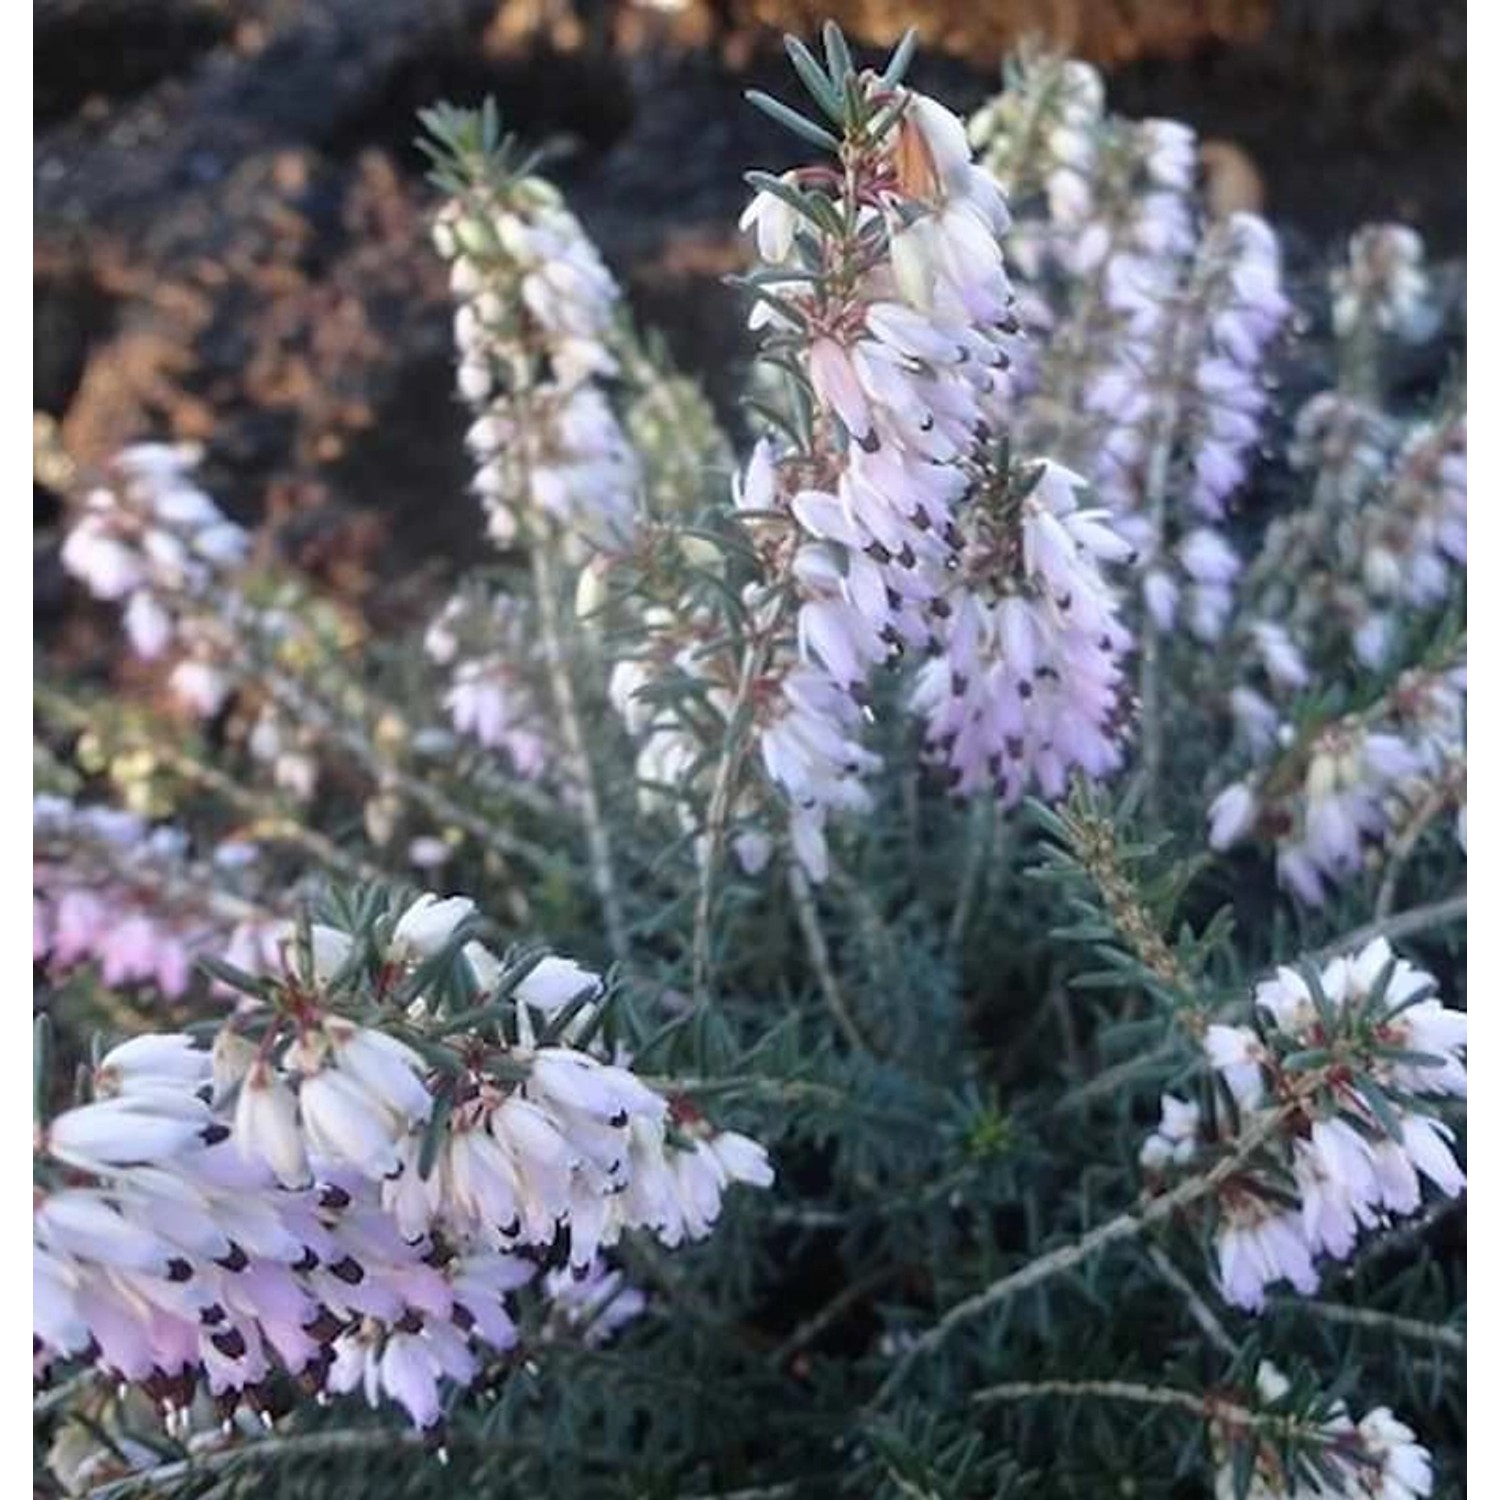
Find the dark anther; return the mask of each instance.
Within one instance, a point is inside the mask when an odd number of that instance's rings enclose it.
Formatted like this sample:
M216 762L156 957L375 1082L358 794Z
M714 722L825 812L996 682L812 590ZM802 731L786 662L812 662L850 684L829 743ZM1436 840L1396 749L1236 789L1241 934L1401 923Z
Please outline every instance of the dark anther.
M223 1332L210 1335L210 1341L217 1350L228 1358L238 1360L246 1354L247 1346L244 1338L238 1329L231 1328Z
M359 1285L365 1277L364 1268L352 1256L346 1255L328 1266L329 1272L340 1280L349 1285Z
M308 1336L321 1345L330 1343L342 1333L345 1325L343 1321L327 1308L323 1307L311 1321L303 1325L303 1330Z
M237 1243L230 1241L228 1250L224 1256L218 1259L215 1263L225 1270L232 1272L238 1272L244 1269L248 1264L248 1258L243 1250Z

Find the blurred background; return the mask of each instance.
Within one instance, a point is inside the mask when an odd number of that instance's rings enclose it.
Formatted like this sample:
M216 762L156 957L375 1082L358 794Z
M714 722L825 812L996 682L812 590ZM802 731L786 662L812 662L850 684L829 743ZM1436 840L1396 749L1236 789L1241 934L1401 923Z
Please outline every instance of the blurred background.
M638 319L661 328L680 366L697 375L730 425L748 351L739 296L721 282L745 260L735 229L747 167L783 168L799 156L798 143L742 101L747 86L794 93L778 38L836 19L872 60L915 24L924 47L911 81L965 112L996 90L1002 56L1026 35L1045 39L1103 67L1113 109L1182 120L1199 132L1203 171L1218 205L1262 210L1282 233L1293 294L1319 280L1361 221L1396 217L1420 229L1436 264L1462 258L1465 238L1465 12L1458 0L727 0L38 0L35 9L35 344L36 520L45 539L71 466L95 464L134 438L207 441L206 486L240 520L268 519L286 552L381 623L399 625L429 598L433 577L484 544L461 441L466 419L452 394L450 321L444 274L425 237L435 196L413 144L416 110L439 99L468 104L494 94L507 125L537 147L626 289ZM65 601L61 570L43 539L35 594L40 624L64 655L100 649L99 621Z

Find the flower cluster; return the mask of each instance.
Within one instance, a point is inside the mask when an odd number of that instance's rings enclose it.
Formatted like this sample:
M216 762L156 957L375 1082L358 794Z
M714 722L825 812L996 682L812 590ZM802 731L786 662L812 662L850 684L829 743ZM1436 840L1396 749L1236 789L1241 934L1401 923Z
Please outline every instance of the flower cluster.
M1345 680L1351 663L1390 674L1411 652L1414 625L1462 597L1466 556L1466 423L1461 388L1446 395L1432 412L1416 420L1389 414L1369 397L1370 381L1352 381L1351 388L1317 393L1298 412L1289 457L1311 482L1310 503L1273 521L1243 582L1243 605L1230 633L1226 657L1238 677L1227 697L1237 737L1254 768L1221 792L1210 811L1210 842L1221 849L1255 833L1275 842L1280 881L1308 902L1413 838L1439 813L1462 810L1465 800L1465 677L1461 648L1444 648L1394 676L1393 684L1371 707L1336 717L1299 703L1307 694ZM1364 286L1370 306L1334 321L1377 324L1368 242L1357 235L1353 263L1334 278L1335 297ZM1344 329L1347 346L1359 329Z
M1103 578L1100 564L1124 560L1131 551L1100 511L1079 507L1080 478L1057 465L1045 464L1023 480L1004 475L997 488L982 490L964 517L965 544L942 653L925 664L918 675L912 705L926 718L928 747L951 771L958 794L989 788L1008 805L1016 803L1034 781L1049 799L1063 795L1071 769L1099 779L1120 766L1124 711L1120 662L1132 639L1118 617L1115 596Z
M516 773L524 778L540 777L554 758L553 739L542 704L527 669L532 650L532 628L523 604L514 596L497 592L488 602L469 593L452 596L428 628L423 641L428 656L450 673L450 683L443 700L455 730L490 749L504 752Z
M738 498L766 558L769 578L791 578L796 597L796 654L779 653L774 689L761 694L760 745L767 771L793 804L792 832L801 860L817 876L826 866L823 828L829 808L862 805L858 776L874 763L857 745L858 705L871 671L895 652L934 644L937 601L961 541L954 519L969 484L963 466L983 431L998 427L1004 415L1012 298L998 239L1009 219L994 177L974 165L961 123L936 102L867 73L849 82L858 102L857 117L845 121L847 172L812 165L762 186L740 222L755 231L768 292L751 312L767 355L792 363L813 394L813 427L807 452L762 440L745 471ZM886 128L871 128L884 111Z
M213 851L207 869L192 858L189 838L182 829L168 824L153 825L131 812L105 805L80 806L61 796L35 796L33 807L33 956L58 975L84 962L96 963L106 986L150 983L170 999L189 989L195 953L220 946L241 967L257 973L275 958L275 941L286 923L259 903L258 849L244 841L224 842Z
M1327 721L1293 740L1256 774L1224 787L1209 808L1209 837L1212 848L1225 849L1258 832L1275 842L1278 879L1308 904L1321 904L1329 889L1377 862L1411 830L1418 831L1442 811L1461 813L1466 804L1466 666L1461 663L1444 669L1408 669L1370 708Z
M812 398L805 444L761 440L744 472L736 497L771 580L789 580L794 601L796 649L769 652L753 700L764 768L792 803L792 838L803 865L818 879L826 868L825 824L828 810L866 805L861 779L879 763L858 742L871 670L906 651L930 651L914 704L929 721L929 744L964 793L993 788L1013 802L1034 776L1055 795L1073 765L1099 775L1115 765L1116 657L1128 642L1096 564L1129 552L1096 513L1080 509L1067 472L1042 465L1029 496L1010 501L1011 473L996 471L993 442L1007 422L1016 323L1000 239L1011 221L999 184L974 161L961 123L934 101L867 72L842 90L846 113L816 95L845 131L843 173L812 165L763 182L741 223L755 232L762 263L751 282L762 292L751 317L769 358L795 370ZM776 620L779 592L750 600Z
M550 1301L549 1318L545 1336L575 1338L592 1347L606 1343L645 1311L648 1299L641 1290L627 1282L621 1269L607 1269L602 1260L596 1260L582 1274L561 1270L546 1273L543 1284Z
M1162 1103L1162 1123L1143 1149L1143 1164L1156 1172L1198 1161L1209 1143L1228 1148L1246 1159L1218 1188L1218 1249L1223 1295L1237 1306L1259 1310L1268 1285L1284 1280L1304 1294L1317 1290L1316 1257L1348 1258L1361 1231L1420 1209L1423 1179L1450 1198L1463 1190L1465 1179L1452 1151L1453 1133L1425 1102L1430 1097L1466 1095L1466 1017L1440 1004L1432 977L1395 956L1383 938L1358 951L1304 972L1284 967L1254 991L1255 1026L1212 1024L1203 1035L1203 1047L1221 1086L1218 1135L1204 1130L1198 1109L1169 1095Z
M1273 1365L1263 1360L1257 1369L1254 1413L1265 1433L1247 1425L1238 1409L1211 1422L1211 1443L1220 1459L1215 1491L1220 1500L1289 1500L1298 1496L1321 1500L1418 1500L1433 1493L1431 1456L1408 1427L1386 1407L1373 1408L1356 1424L1342 1400L1319 1400L1309 1421L1290 1381ZM1239 1481L1240 1464L1235 1461L1247 1441L1254 1444L1249 1466L1250 1482L1247 1490ZM1273 1440L1272 1429L1297 1436L1293 1446Z
M1020 212L1009 239L1010 259L1021 275L1023 288L1036 281L1044 266L1065 256L1070 228L1086 223L1093 211L1105 103L1102 77L1092 65L1056 54L1022 59L1012 71L1006 87L971 116L967 133L988 168L1004 183L1017 208L1033 200L1046 200L1046 213ZM1022 291L1017 307L1028 326L1045 327L1048 314L1045 302Z
M195 446L147 443L124 448L111 462L112 482L91 490L61 549L63 565L99 599L121 604L126 634L136 655L153 662L172 652L177 658L169 680L174 695L201 717L214 715L227 697L231 683L222 662L221 644L198 628L203 605L218 584L245 561L249 548L248 533L227 518L191 477L201 455Z
M1364 226L1350 238L1348 263L1334 272L1332 279L1334 330L1342 338L1354 337L1365 327L1407 342L1419 342L1431 335L1437 319L1424 266L1424 246L1418 233L1401 224L1384 223Z
M608 400L603 383L619 369L611 346L618 314L618 288L582 229L551 186L535 176L498 173L454 138L453 195L434 227L434 244L451 268L459 393L474 415L467 442L477 466L474 487L486 507L491 537L502 547L511 545L524 527L549 527L570 544L611 551L628 539L634 523L638 462ZM435 114L428 122L442 140L444 121Z
M1355 512L1337 543L1341 557L1358 560L1359 573L1368 601L1366 616L1353 633L1355 653L1364 664L1377 667L1386 664L1400 612L1430 611L1456 595L1463 585L1467 558L1467 448L1466 415L1452 410L1432 421L1413 424L1393 456L1380 504Z
M743 1135L714 1131L684 1099L670 1101L628 1070L568 1041L592 1026L601 980L564 958L503 965L473 936L473 903L426 895L361 936L315 924L293 943L280 982L221 1031L210 1050L179 1034L140 1036L107 1053L94 1073L94 1100L54 1117L38 1139L45 1176L33 1212L38 1361L83 1355L170 1405L185 1406L200 1379L225 1405L251 1401L276 1364L320 1390L395 1401L424 1429L439 1423L443 1382L471 1383L487 1348L503 1352L517 1337L506 1295L532 1278L535 1254L561 1239L580 1278L625 1228L645 1228L669 1245L708 1234L730 1183L770 1184L766 1152ZM400 1027L365 1025L333 1007L364 987L405 1000ZM490 1011L489 1026L444 1028L445 1003L425 981L443 956L468 1012ZM441 1066L424 1037L445 1037Z
M126 638L134 654L145 662L171 661L166 687L175 703L199 720L215 720L233 699L236 710L225 725L280 791L303 803L311 800L319 777L318 736L310 725L285 712L265 690L264 665L316 658L321 646L317 636L328 621L346 622L338 605L310 598L291 574L247 580L244 568L250 549L250 535L227 519L192 477L201 456L196 446L146 443L124 448L109 464L116 482L89 492L62 549L63 562L98 598L121 605Z
M1014 185L1019 301L1034 352L1023 374L1013 434L1024 448L1052 453L1085 475L1143 560L1141 584L1147 609L1160 629L1182 620L1202 641L1218 640L1230 610L1239 560L1218 527L1230 498L1246 476L1265 408L1264 365L1270 343L1287 316L1276 238L1264 221L1244 212L1202 225L1193 193L1197 149L1191 131L1170 121L1129 122L1106 115L1099 76L1084 64L1043 56L1021 68L1008 91L972 119L969 131L990 165ZM1181 513L1168 502L1183 496Z
M1312 503L1273 521L1245 580L1245 605L1231 635L1231 656L1238 657L1243 676L1230 697L1237 724L1252 749L1265 749L1278 719L1276 703L1305 690L1315 675L1338 675L1351 657L1366 668L1389 668L1407 622L1448 605L1462 591L1466 561L1466 417L1460 400L1449 399L1430 418L1404 423L1352 395L1331 391L1313 396L1298 413L1289 457L1312 481Z
M1431 419L1402 424L1353 397L1327 391L1312 398L1298 415L1291 461L1314 478L1314 504L1273 524L1255 568L1257 612L1277 619L1309 655L1331 656L1350 651L1365 667L1382 668L1390 658L1402 617L1431 611L1453 597L1462 586L1466 557L1466 417L1459 403L1450 402Z

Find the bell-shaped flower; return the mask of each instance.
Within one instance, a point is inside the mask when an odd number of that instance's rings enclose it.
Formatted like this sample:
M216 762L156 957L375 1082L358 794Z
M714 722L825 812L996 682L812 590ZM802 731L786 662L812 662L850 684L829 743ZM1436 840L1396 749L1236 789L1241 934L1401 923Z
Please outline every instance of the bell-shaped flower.
M440 952L449 941L462 922L473 914L476 905L470 898L458 896L442 899L432 893L424 893L401 915L392 934L389 950L390 957L397 961L421 960Z

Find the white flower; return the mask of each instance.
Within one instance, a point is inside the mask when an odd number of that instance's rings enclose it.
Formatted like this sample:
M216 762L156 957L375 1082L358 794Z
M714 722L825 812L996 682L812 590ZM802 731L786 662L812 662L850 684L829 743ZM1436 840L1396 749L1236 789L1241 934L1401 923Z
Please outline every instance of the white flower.
M570 1270L551 1271L545 1279L544 1287L551 1301L547 1336L551 1336L554 1325L559 1324L569 1332L581 1334L585 1344L594 1347L606 1342L643 1312L646 1306L646 1297L638 1288L626 1284L621 1270L607 1270L603 1262L595 1260L580 1278Z
M600 977L571 960L548 955L536 965L516 987L515 995L518 1000L550 1016L581 995L595 993L603 987Z
M1157 1130L1147 1137L1140 1152L1141 1165L1149 1170L1159 1170L1169 1164L1182 1164L1190 1160L1197 1150L1201 1111L1196 1104L1165 1093L1161 1100L1161 1122Z
M460 924L474 912L475 904L470 898L458 896L442 899L431 893L425 893L403 912L392 934L389 951L392 959L405 961L429 957L442 950Z
M95 1072L95 1086L100 1094L125 1093L142 1086L179 1082L192 1087L203 1083L210 1075L212 1062L209 1052L198 1047L191 1036L179 1033L139 1035L111 1049L101 1060Z
M468 964L478 992L482 996L493 994L500 984L503 973L502 966L489 949L475 939L464 944L462 952Z
M755 231L758 257L770 264L780 264L786 261L791 251L799 215L788 204L774 193L759 190L741 215L738 226L742 232ZM792 186L792 174L783 174L780 180Z
M1324 1119L1313 1122L1310 1141L1294 1143L1294 1169L1300 1198L1303 1231L1313 1251L1325 1250L1336 1258L1346 1258L1352 1250L1360 1229L1374 1224L1379 1216L1374 1211L1382 1196L1368 1144L1344 1120Z
M1317 1015L1310 989L1301 974L1293 968L1281 965L1273 979L1257 984L1254 996L1254 1005L1269 1014L1279 1029L1288 1032L1301 1032L1315 1023ZM1330 997L1337 992L1328 990L1325 973L1323 988Z
M399 1170L401 1161L395 1144L401 1131L394 1116L379 1106L362 1087L338 1068L325 1068L302 1079L298 1097L307 1138L313 1154L353 1166L376 1181Z
M1365 1454L1378 1465L1378 1474L1371 1476L1362 1469L1358 1473L1358 1482L1363 1490L1381 1500L1419 1500L1432 1494L1433 1481L1430 1452L1417 1443L1414 1431L1396 1418L1386 1406L1370 1410L1358 1425L1357 1432Z
M584 1053L562 1047L547 1047L536 1051L526 1089L565 1111L582 1113L623 1128L631 1113L638 1110L657 1118L665 1112L665 1103L624 1069L601 1063Z
M259 1049L251 1039L225 1027L216 1036L211 1050L212 1092L212 1103L216 1108L222 1106L240 1084L259 1055Z
M454 1205L475 1224L490 1234L486 1242L498 1250L520 1235L524 1226L520 1209L521 1185L511 1157L486 1130L475 1128L455 1132L450 1139L445 1166L446 1184Z
M208 719L216 715L227 699L232 688L231 679L223 670L205 661L189 658L177 664L170 675L169 682L173 694L199 718Z
M837 415L855 441L863 444L870 440L872 429L869 404L846 349L830 337L814 339L808 351L808 370L811 381L820 400Z
M426 1120L432 1112L432 1099L420 1077L425 1070L420 1056L405 1044L373 1028L365 1028L331 1017L324 1025L335 1061L369 1096L393 1114L404 1117L410 1123Z
M1318 1281L1310 1249L1304 1238L1298 1216L1248 1196L1230 1200L1218 1233L1221 1282L1226 1300L1249 1311L1259 1311L1264 1305L1265 1287L1283 1278L1306 1296L1317 1290Z
M145 568L133 549L112 538L95 518L87 517L66 537L60 554L65 568L84 581L97 598L116 601L133 593L146 580Z
M770 1187L774 1182L775 1175L765 1148L758 1142L737 1132L725 1131L709 1136L699 1149L711 1152L722 1169L728 1182L739 1182L758 1187Z
M34 1231L43 1245L59 1253L83 1256L119 1270L143 1271L165 1279L170 1273L170 1264L175 1258L171 1245L149 1229L125 1218L98 1192L87 1189L65 1189L43 1197L34 1214Z
M325 924L313 923L310 928L312 982L320 986L328 985L345 967L353 951L353 941L347 933ZM291 967L298 940L298 929L296 923L286 922L277 927L272 940L274 948L281 953L284 966Z
M134 1163L156 1162L172 1158L199 1146L210 1122L206 1107L188 1091L156 1093L141 1092L71 1109L53 1120L47 1130L46 1145L52 1156L84 1170L97 1172Z
M241 1085L234 1116L234 1138L238 1150L247 1161L264 1161L284 1186L295 1189L309 1186L312 1180L302 1135L298 1122L296 1101L288 1087L264 1061L258 1061L249 1069Z
M1231 1092L1242 1109L1258 1107L1264 1097L1265 1087L1262 1066L1264 1051L1258 1038L1249 1028L1216 1023L1207 1028L1203 1037L1203 1046L1211 1065L1224 1076Z
M1441 1121L1412 1112L1398 1112L1401 1134L1398 1145L1416 1170L1447 1196L1456 1197L1463 1191L1466 1180L1454 1157L1450 1143L1454 1140L1453 1132Z
M125 610L124 623L132 648L144 660L154 660L163 653L172 638L173 628L171 616L153 595L143 588L131 594Z
M1209 808L1210 825L1209 842L1213 849L1222 851L1231 847L1242 839L1252 827L1258 811L1255 795L1245 782L1236 782L1227 787L1216 798Z
M967 186L971 160L971 151L963 121L929 96L913 91L909 95L908 118L922 136L944 187L948 191L961 191Z

